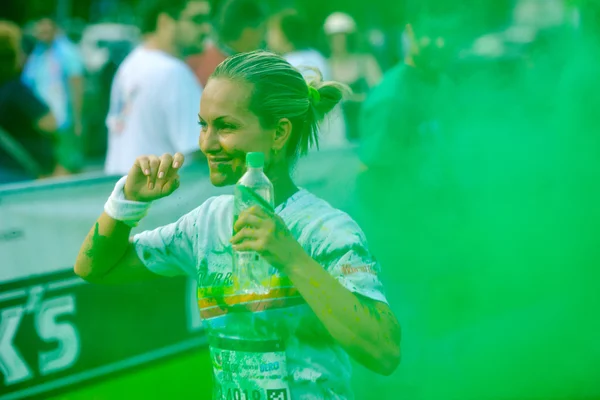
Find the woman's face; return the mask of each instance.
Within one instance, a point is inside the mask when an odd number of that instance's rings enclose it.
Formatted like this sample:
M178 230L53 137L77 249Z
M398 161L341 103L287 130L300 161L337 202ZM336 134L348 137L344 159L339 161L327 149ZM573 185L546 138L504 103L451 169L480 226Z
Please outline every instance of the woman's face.
M241 177L245 171L245 161L247 152L263 152L265 156L265 164L269 166L271 152L275 137L275 129L264 129L261 125L257 116L249 110L249 103L251 91L250 85L236 82L223 78L209 79L202 95L200 108L199 121L201 126L200 141L200 148L207 158L212 184L219 187L235 184Z

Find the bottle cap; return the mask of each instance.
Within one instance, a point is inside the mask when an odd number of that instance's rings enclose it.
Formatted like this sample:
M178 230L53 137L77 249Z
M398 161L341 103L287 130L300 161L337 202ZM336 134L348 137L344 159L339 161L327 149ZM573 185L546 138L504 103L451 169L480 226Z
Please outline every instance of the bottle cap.
M263 168L264 166L264 154L261 152L251 152L247 154L246 159L246 163L247 167L254 168Z

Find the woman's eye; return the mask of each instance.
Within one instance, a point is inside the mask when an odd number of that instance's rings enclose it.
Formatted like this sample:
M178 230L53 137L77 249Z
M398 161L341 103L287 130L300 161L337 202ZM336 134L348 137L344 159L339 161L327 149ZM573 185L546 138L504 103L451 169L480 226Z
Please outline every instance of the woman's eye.
M221 129L226 130L235 130L236 128L236 126L231 124L223 124L221 128Z
M202 130L206 130L207 126L206 122L202 121L198 121L198 125L200 126Z

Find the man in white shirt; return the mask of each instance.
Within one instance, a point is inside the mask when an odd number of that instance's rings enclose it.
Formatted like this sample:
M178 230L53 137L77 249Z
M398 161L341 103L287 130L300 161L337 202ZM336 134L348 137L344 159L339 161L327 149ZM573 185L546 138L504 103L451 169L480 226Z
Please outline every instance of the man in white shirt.
M145 41L124 60L116 74L112 85L110 107L107 119L109 136L105 172L111 175L125 175L137 157L146 154L158 154L180 152L188 155L197 151L199 131L197 117L202 89L193 73L181 59L189 55L201 51L203 41L209 32L210 3L205 0L155 0L143 15L141 28Z

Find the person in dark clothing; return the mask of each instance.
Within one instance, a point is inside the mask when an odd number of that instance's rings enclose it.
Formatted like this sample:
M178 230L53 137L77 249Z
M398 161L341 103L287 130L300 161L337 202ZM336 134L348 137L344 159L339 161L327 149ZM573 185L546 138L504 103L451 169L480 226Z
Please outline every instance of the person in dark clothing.
M390 185L398 190L403 186L407 191L399 196L406 201L416 195L414 187L433 189L443 183L440 150L449 133L449 121L453 114L454 94L454 85L446 73L449 57L447 33L442 31L442 24L431 17L422 17L405 27L405 61L386 73L381 84L372 90L362 108L360 118L360 126L363 136L359 152L365 171L360 181L370 186L361 191L378 203L382 200L374 192Z
M20 28L10 22L0 21L0 184L38 178L51 175L56 167L56 162L54 152L54 135L56 128L56 120L50 112L48 107L35 96L32 91L19 80L19 73L22 57ZM15 154L13 143L24 153L25 157Z
M416 16L406 25L404 33L405 47L404 62L387 71L379 85L372 89L361 107L359 128L361 135L359 154L363 167L357 178L354 214L366 233L370 237L369 246L382 263L398 266L385 274L392 287L389 291L392 305L403 305L394 310L408 323L403 335L410 340L409 351L402 360L407 372L385 382L366 372L361 378L365 383L375 387L368 394L370 398L393 399L400 397L426 399L445 398L437 392L429 397L420 394L437 390L424 384L442 363L431 364L426 352L429 346L437 351L437 338L445 331L449 304L456 298L454 289L464 282L455 277L461 274L446 267L456 255L456 240L452 230L460 206L454 184L455 180L448 145L454 134L456 89L446 72L447 53L452 40L448 31L442 32L442 21L423 13Z

